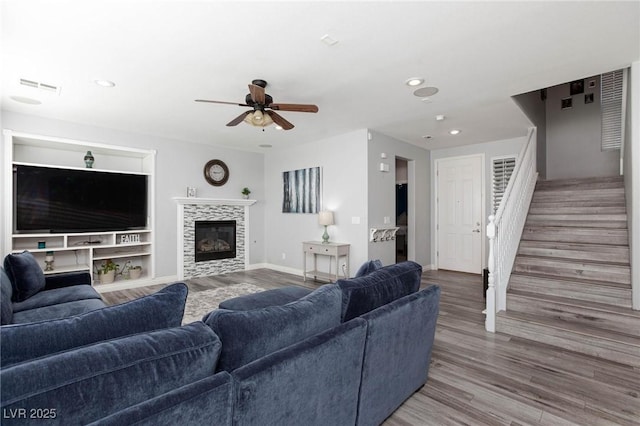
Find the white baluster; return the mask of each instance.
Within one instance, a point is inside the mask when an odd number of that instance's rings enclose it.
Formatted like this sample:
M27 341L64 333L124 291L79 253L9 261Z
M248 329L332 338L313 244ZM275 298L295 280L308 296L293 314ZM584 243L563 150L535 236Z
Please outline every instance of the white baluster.
M489 250L488 267L489 271L488 282L488 288L486 294L486 316L485 327L487 331L495 332L495 317L496 313L495 302L495 261L494 257L496 229L495 222L495 216L491 215L488 222L486 232L489 239Z

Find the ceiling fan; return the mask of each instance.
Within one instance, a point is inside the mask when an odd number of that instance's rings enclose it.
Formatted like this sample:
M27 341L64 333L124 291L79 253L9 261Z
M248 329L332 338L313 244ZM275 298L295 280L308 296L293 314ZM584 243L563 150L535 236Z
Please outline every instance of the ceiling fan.
M265 127L274 123L283 129L288 131L295 126L276 112L277 111L309 112L314 113L318 112L317 105L306 104L273 103L272 97L264 92L267 85L266 80L256 79L248 85L250 93L245 96L245 103L240 103L199 99L194 100L197 102L203 102L235 105L253 108L244 112L237 117L225 125L230 126L235 126L244 121L249 124L258 127Z

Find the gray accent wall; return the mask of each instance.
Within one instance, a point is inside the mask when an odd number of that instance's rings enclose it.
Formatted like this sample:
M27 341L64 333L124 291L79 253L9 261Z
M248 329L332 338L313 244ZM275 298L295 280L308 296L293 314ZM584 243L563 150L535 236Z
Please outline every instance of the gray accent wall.
M600 76L584 78L584 93L570 96L570 83L547 88L546 113L546 156L547 160L546 175L548 180L556 179L613 176L619 174L620 150L601 151L601 145ZM561 109L561 100L567 98L572 98L572 108ZM585 104L585 94L594 93L594 103ZM595 88L588 88L589 81L595 81Z

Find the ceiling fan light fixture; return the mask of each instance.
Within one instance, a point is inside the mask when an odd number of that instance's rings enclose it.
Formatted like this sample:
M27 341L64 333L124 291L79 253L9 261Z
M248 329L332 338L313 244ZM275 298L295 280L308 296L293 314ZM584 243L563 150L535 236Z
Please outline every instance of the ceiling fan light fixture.
M455 129L453 129L448 132L452 135L457 135L461 133L461 130Z
M256 127L266 127L273 124L273 120L269 114L264 114L261 110L257 110L254 112L246 115L243 121L246 123Z

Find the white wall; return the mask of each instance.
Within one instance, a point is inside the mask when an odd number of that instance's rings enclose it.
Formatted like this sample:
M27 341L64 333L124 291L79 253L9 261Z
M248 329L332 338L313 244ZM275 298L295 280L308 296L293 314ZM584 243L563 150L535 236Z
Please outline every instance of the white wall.
M569 83L556 86L547 89L546 111L546 131L547 165L546 176L548 180L568 178L578 178L602 176L611 176L619 174L619 168L620 150L601 151L601 144L600 75L583 79L585 87L583 94L570 96ZM561 99L572 97L573 107L568 109L561 109ZM585 104L584 99L586 93L594 93L594 103ZM596 82L595 88L588 88L588 82L592 80Z
M397 140L380 133L370 131L371 139L368 143L368 227L395 226L396 165L395 158L400 157L408 161L409 188L408 259L416 261L426 268L430 266L430 250L429 225L431 217L430 189L429 180L430 172L429 151ZM395 257L396 245L394 240L386 242L370 242L368 246L369 254L369 259L379 259L386 265L395 263ZM380 163L389 164L389 172L380 172ZM385 216L390 218L390 224L383 223ZM387 155L386 159L381 158L382 153Z
M624 174L627 211L632 274L633 309L640 310L640 181L640 62L634 62L631 67L628 80L627 112L626 116L628 121L626 127L624 149Z
M322 190L323 208L334 212L335 225L327 227L331 242L350 243L350 272L352 276L357 269L367 258L367 160L366 155L367 131L363 129L334 137L285 149L274 149L267 152L264 159L265 203L265 232L268 248L265 258L267 263L275 268L294 273L301 273L303 266L302 241L320 241L324 228L318 224L318 214L308 214L282 213L282 172L319 166L322 170ZM360 218L360 224L352 224L353 217ZM326 263L320 263L319 268L325 268Z
M254 153L147 135L129 133L113 129L102 128L42 118L2 111L2 128L42 135L115 145L157 150L156 165L156 225L156 277L173 277L177 275L177 207L172 197L186 197L186 186L196 187L198 197L215 198L241 198L240 192L245 185L251 189L251 198L258 199L257 203L250 207L250 264L262 264L265 260L264 216L265 204L265 194L263 153ZM214 158L222 159L230 169L230 179L223 187L213 187L204 180L203 169L206 162Z
M482 225L481 229L485 229L487 222L487 218L491 213L492 209L491 192L492 181L491 176L492 170L492 166L491 162L493 157L512 155L517 157L528 137L524 137L450 148L435 150L431 151L431 194L435 194L435 160L445 158L463 156L475 154L484 154L484 158L485 186L483 196L485 203L485 208L486 216ZM431 221L430 227L432 236L431 243L433 248L431 252L431 261L435 266L436 262L435 254L436 250L435 215L433 215ZM488 255L488 241L485 237L485 259L483 259L483 266L486 266L486 259ZM433 209L435 210L436 203L432 195L432 201Z

